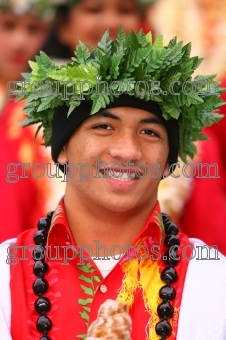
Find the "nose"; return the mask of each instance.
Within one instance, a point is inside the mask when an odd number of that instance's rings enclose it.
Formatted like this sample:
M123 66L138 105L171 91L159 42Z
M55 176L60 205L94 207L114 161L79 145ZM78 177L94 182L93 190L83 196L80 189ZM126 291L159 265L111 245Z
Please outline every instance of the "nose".
M21 48L25 47L28 42L27 35L25 31L23 30L17 30L19 31L15 32L12 39L14 48L16 49L17 48Z
M114 141L112 143L109 150L109 153L111 157L116 159L123 163L124 163L129 160L132 161L139 161L142 157L142 153L137 136L131 131L124 131L120 133L120 134L116 136Z
M115 40L118 30L123 23L121 21L120 16L116 13L108 12L110 13L105 13L105 14L101 20L102 26L104 30L109 29L110 36L112 35Z

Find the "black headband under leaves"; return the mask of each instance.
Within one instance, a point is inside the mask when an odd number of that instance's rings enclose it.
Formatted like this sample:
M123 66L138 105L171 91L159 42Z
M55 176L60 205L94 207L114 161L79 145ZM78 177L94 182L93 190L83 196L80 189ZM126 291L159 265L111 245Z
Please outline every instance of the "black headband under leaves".
M127 36L121 27L114 43L109 38L109 31L105 32L97 47L85 46L81 41L77 46L72 61L66 65L57 66L45 53L41 52L36 58L36 62L30 61L31 73L22 74L26 81L22 83L23 87L20 92L19 100L27 99L24 109L28 116L22 123L23 126L40 123L37 132L43 127L44 146L51 145L52 123L55 108L66 104L68 108L68 115L73 114L73 110L80 105L81 100L92 100L92 107L90 115L94 114L103 109L123 93L132 95L147 101L154 101L158 103L162 111L163 117L167 120L171 118L178 120L180 156L185 163L187 156L193 158L196 152L194 141L208 139L201 131L204 127L209 126L221 119L222 115L212 112L222 105L222 101L219 96L220 91L214 75L192 77L193 72L201 63L204 59L196 57L190 57L191 47L190 43L183 46L183 42L178 42L175 36L167 46L163 46L163 38L160 34L153 43L151 32L145 35L141 29L137 35L133 30Z

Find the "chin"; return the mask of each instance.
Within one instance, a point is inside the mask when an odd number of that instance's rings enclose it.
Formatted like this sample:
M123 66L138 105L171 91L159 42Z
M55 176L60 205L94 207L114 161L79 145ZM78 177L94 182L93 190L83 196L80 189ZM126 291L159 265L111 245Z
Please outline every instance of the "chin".
M117 201L115 200L108 201L109 204L107 204L106 203L105 208L113 213L124 213L140 209L141 205L142 207L143 205L139 200L139 205L138 202L130 201L132 200L117 199Z

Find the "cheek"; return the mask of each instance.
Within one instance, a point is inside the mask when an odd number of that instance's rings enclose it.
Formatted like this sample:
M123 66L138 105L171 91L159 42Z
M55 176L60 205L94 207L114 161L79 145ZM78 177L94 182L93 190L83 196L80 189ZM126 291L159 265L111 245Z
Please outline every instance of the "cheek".
M78 40L88 43L90 42L90 38L94 32L97 22L96 24L96 19L92 16L85 15L76 13L73 13L70 19L69 26L68 24L67 28L68 44L69 42L71 48L74 50L76 45L78 44Z
M132 30L130 29L134 29L135 31L139 29L140 27L140 18L135 15L133 16L126 16L122 21L122 25L127 35L130 31Z
M2 48L1 53L10 48L11 44L11 36L12 34L6 32L1 30L0 28L0 46L5 48Z
M31 57L29 58L33 58L33 55L37 53L37 52L40 48L44 42L46 36L45 33L41 32L40 32L36 34L38 35L27 35L27 43L28 41L27 48L27 52Z

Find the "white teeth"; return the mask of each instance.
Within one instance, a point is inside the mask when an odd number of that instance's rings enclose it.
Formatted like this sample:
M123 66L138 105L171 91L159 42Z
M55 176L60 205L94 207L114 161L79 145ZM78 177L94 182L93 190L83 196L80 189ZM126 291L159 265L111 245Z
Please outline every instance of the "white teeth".
M106 172L104 175L104 171L101 171L103 175L108 176L111 178L121 181L130 181L136 178L136 174L134 173L130 173L128 174L127 172L123 173L115 171L109 171L106 175Z
M123 173L115 171L113 173L112 171L108 173L109 177L113 178L120 181L130 181L136 178L135 173L131 174Z

